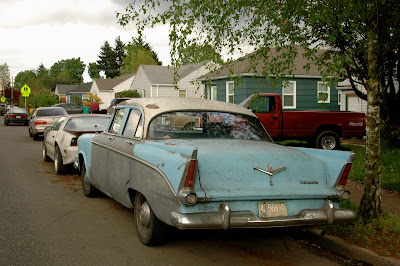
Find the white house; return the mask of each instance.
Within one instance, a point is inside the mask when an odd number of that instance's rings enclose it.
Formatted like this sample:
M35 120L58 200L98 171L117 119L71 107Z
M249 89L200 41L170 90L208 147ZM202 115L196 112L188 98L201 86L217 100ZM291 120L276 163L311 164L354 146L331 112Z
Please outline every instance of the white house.
M342 82L339 82L338 87L337 85L338 95L338 102L340 106L340 111L347 111L362 112L366 113L367 111L367 101L362 99L357 96L351 86L350 81L347 79ZM360 84L356 83L357 88L362 92L366 94L366 90L364 86Z
M106 109L109 104L115 97L116 93L127 90L130 90L132 82L135 76L133 73L129 74L123 75L116 78L110 79L94 78L90 91L90 93L94 94L101 99L103 103L99 105L99 109L102 110Z
M152 65L140 65L135 75L135 77L131 85L131 90L137 90L141 98L142 97L174 97L197 98L203 97L204 93L204 85L197 79L210 72L212 62L209 60L201 62L183 65L178 68L168 66ZM174 74L176 70L178 74L177 80L174 80L175 74ZM180 88L177 91L176 87Z

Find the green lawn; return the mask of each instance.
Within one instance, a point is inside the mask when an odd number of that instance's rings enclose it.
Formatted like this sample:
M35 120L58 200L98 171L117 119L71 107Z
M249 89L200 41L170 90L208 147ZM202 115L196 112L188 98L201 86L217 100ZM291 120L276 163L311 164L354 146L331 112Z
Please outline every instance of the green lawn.
M381 154L381 187L390 190L400 192L400 149L387 149L386 147L382 147ZM366 152L366 148L362 146L352 145L343 145L343 147L354 152L355 156L349 178L350 180L359 182L364 183L365 173Z

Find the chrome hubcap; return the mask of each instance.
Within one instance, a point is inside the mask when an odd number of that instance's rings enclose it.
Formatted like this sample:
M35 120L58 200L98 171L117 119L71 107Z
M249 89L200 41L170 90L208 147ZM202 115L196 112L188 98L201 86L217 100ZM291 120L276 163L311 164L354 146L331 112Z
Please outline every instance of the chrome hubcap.
M330 150L334 149L334 148L336 145L336 141L334 137L332 136L325 136L327 137L323 137L322 142L322 148L325 149Z
M139 217L140 221L143 226L148 227L150 223L150 207L147 201L144 201L140 207L139 212Z

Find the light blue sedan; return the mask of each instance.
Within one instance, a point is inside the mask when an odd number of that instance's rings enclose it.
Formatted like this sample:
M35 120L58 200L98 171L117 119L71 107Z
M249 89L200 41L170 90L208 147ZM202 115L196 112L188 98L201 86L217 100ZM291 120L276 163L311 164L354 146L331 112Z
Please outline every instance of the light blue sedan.
M260 121L251 111L236 105L222 102L197 99L167 98L139 98L127 101L117 106L109 128L103 133L82 135L78 140L78 164L82 174L82 188L85 196L93 197L100 191L129 208L133 208L139 238L144 245L158 245L167 240L167 226L173 226L181 229L234 228L258 228L333 224L353 221L356 215L350 210L339 208L339 202L350 198L345 186L354 155L350 152L284 147L273 143Z

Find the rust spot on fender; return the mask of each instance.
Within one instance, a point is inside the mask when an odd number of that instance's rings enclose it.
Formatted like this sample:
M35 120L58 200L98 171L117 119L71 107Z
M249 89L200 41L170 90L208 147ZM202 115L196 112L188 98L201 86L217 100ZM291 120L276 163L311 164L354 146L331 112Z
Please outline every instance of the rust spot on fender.
M155 104L149 104L145 107L151 109L160 109L158 108L160 107Z
M165 145L176 146L176 144L172 143L165 143Z

